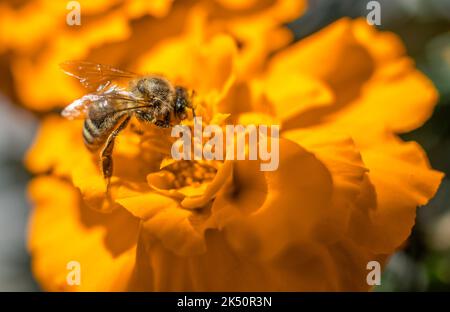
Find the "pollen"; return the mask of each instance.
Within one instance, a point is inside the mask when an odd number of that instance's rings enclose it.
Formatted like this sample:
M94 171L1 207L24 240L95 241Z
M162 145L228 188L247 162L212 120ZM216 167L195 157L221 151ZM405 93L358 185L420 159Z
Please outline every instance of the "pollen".
M187 161L183 160L174 163L166 167L165 169L173 174L174 178L173 183L174 188L181 188L187 186L198 186L203 183L212 181L215 176L218 170L213 166L207 163L200 162L194 161Z

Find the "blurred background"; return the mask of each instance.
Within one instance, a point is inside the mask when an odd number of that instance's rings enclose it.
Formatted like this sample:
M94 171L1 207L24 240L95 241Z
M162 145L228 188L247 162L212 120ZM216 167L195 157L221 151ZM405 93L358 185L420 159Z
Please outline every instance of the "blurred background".
M402 38L410 56L414 58L418 67L433 81L440 93L440 102L430 120L421 128L410 133L403 135L403 139L417 141L425 148L433 168L444 172L446 176L436 196L427 206L418 210L416 226L404 250L397 252L391 259L383 275L381 286L377 287L376 291L450 291L450 179L450 99L450 0L379 0L381 7L381 24L379 29L393 31ZM37 126L37 117L15 105L11 99L0 93L0 291L30 291L39 290L30 272L30 263L25 244L26 229L29 209L26 197L26 185L29 177L22 163L24 152L32 142ZM288 25L295 35L296 40L302 39L338 19L345 16L353 17L368 16L367 0L309 0L309 10L304 16ZM5 91L8 87L5 77L0 77L0 90ZM4 59L0 54L0 67L4 66Z

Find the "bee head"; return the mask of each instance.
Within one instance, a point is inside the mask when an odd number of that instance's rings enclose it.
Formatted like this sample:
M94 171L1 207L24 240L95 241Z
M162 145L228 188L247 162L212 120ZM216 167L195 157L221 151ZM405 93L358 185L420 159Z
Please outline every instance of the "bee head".
M193 112L194 117L195 117L195 113L192 104L192 95L189 95L186 89L179 86L175 88L176 93L175 96L175 104L174 111L176 116L179 120L183 120L188 117L187 116L187 108L191 108Z

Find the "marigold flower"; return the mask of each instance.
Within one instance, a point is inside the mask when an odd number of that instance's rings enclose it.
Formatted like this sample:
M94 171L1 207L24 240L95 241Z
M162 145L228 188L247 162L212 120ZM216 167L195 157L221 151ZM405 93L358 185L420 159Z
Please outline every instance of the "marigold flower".
M421 126L430 115L437 100L437 94L430 81L415 68L395 34L376 31L361 20L342 19L306 39L286 47L291 35L280 24L298 16L303 8L297 1L282 0L265 2L220 0L188 4L176 2L168 9L151 13L159 18L128 25L137 14L110 14L125 21L124 31L113 29L86 27L86 34L72 50L64 43L72 37L66 32L45 52L40 52L34 65L19 56L14 61L15 78L25 85L21 100L37 111L65 105L81 93L70 79L61 78L51 64L76 57L124 65L135 71L162 73L172 81L196 90L198 113L207 124L280 124L281 132L278 171L260 171L259 161L244 160L206 161L173 161L170 157L171 131L133 122L118 138L113 156L115 165L110 192L106 193L97 157L84 148L81 135L82 123L47 114L44 118L35 142L26 156L26 165L36 176L30 184L29 192L34 208L30 223L29 246L34 274L45 290L121 291L126 290L170 291L201 290L207 291L242 290L368 290L366 264L374 259L382 263L406 240L414 223L416 208L427 203L439 186L443 174L431 169L425 154L417 143L402 141L397 135ZM66 264L73 259L81 263L82 283L71 286L66 283ZM32 87L28 73L41 68L39 86ZM151 36L155 41L138 46L148 32L161 29ZM57 77L57 94L45 85ZM113 56L103 54L114 46Z
M10 66L4 76L9 75L15 87L15 94L25 107L40 112L63 106L74 98L81 96L83 92L76 83L64 76L57 65L65 60L87 59L101 63L118 65L131 69L135 66L135 59L161 41L177 36L184 32L188 20L194 16L198 24L204 24L205 35L212 35L221 32L231 33L242 47L239 61L247 66L241 66L241 70L262 65L265 56L290 42L292 36L281 24L294 19L299 16L305 7L304 0L274 0L258 2L252 1L230 1L224 0L210 1L136 0L93 1L79 1L81 10L81 26L66 25L67 1L30 0L18 7L5 3L0 4L0 53L10 51L14 52L7 56Z

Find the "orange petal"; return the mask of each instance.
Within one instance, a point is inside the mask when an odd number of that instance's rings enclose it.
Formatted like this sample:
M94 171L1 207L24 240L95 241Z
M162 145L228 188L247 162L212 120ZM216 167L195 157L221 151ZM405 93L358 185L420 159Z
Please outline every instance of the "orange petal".
M123 206L135 215L143 220L143 228L149 236L161 242L165 248L178 255L192 255L201 253L205 251L203 229L201 225L197 226L198 222L192 220L201 220L208 217L199 213L195 213L190 210L182 209L177 202L169 197L153 193L148 193L116 200Z
M137 64L140 71L147 72L160 73L166 76L176 83L179 83L194 88L199 95L206 95L210 93L220 94L232 77L233 69L233 63L236 51L235 45L233 41L229 36L219 35L206 42L202 40L198 42L188 34L183 36L163 41L148 53L142 56ZM202 68L202 75L199 75L199 68ZM214 54L214 58L209 57Z
M187 197L182 200L181 205L183 207L189 209L199 208L205 206L208 202L212 200L219 191L231 177L233 165L231 161L225 161L222 167L220 167L211 183L209 183L205 191L201 196L193 197Z
M214 0L219 3L223 6L230 9L236 10L240 10L252 8L256 3L258 1L254 0Z
M257 262L246 254L242 254L232 249L221 231L207 231L206 236L206 253L191 257L179 256L168 250L158 242L151 239L147 236L141 236L138 251L140 255L136 272L132 284L133 290L147 291L303 291L337 290L338 285L336 279L337 273L333 265L333 260L326 249L316 244L306 244L297 245L290 249L285 249L279 256L270 262Z
M133 18L137 18L147 14L160 18L165 17L170 11L173 1L174 0L155 0L151 1L141 0L134 0L132 1L126 1L124 10L129 16Z
M377 146L362 149L362 156L369 170L368 179L364 182L367 186L358 199L352 217L350 236L362 246L366 246L379 253L391 253L403 243L409 235L412 227L414 225L417 207L425 205L434 195L443 177L443 174L430 168L424 152L419 145L413 142L405 143L387 136L385 143L381 146Z
M58 65L67 60L85 59L91 48L110 42L114 42L124 40L130 36L130 31L127 18L121 12L116 10L100 19L94 19L74 33L70 32L64 32L58 36L58 40L51 41L34 61L29 58L15 58L12 63L12 70L16 86L16 91L23 102L28 107L41 111L49 110L56 107L60 107L64 103L69 103L81 95L79 85L73 78L69 77L62 72ZM34 79L37 75L41 79Z
M370 76L373 70L373 63L371 58L365 47L360 45L352 32L353 22L348 19L342 19L283 50L274 56L269 65L270 71L281 75L284 73L295 72L312 75L328 84L336 94L338 98L345 96L347 92L356 87ZM334 47L332 53L330 53L330 47Z
M285 139L280 139L280 161L278 170L270 172L259 172L258 161L237 161L233 179L237 189L230 193L221 193L216 199L213 205L212 211L218 225L227 229L227 234L233 247L242 252L257 254L264 259L273 257L289 246L312 238L313 232L322 218L328 214L332 193L332 180L328 171L320 161L298 145Z
M362 88L360 96L350 103L343 109L328 117L329 121L355 128L353 132L358 132L366 128L386 128L398 133L402 133L410 131L419 127L431 116L438 98L437 92L430 80L414 68L412 63L404 59L387 66L377 72Z
M288 72L268 72L267 77L262 84L263 92L266 96L274 110L276 117L283 121L287 121L312 108L332 105L335 100L333 92L327 85L312 76L303 75L298 72L292 70Z
M320 129L311 130L306 129L284 132L283 136L297 143L313 153L327 168L331 174L333 182L333 189L332 202L327 215L322 218L322 226L317 226L317 235L325 242L330 243L345 238L348 228L354 203L365 187L364 180L368 171L362 159L360 152L352 139L340 133L332 133L326 129L321 131Z
M135 261L135 254L139 221L123 209L109 215L101 214L93 211L84 206L77 191L66 182L50 177L41 177L33 180L29 187L29 193L34 206L34 210L30 220L29 239L28 245L32 256L32 268L35 276L45 290L56 291L99 291L114 291L125 290L133 269ZM77 261L80 266L81 285L68 285L66 278L69 272L66 266L70 261Z
M55 115L51 115L42 121L40 128L32 146L27 153L25 159L25 163L28 169L35 173L42 173L51 171L57 175L65 176L69 176L74 165L78 162L80 158L85 158L86 151L82 141L81 131L82 127L81 122L77 121L69 121Z
M437 99L437 93L430 81L415 69L410 59L404 56L405 51L398 37L390 33L378 32L364 23L366 21L342 19L317 33L297 43L276 55L270 63L269 72L271 76L284 74L288 72L307 73L321 80L330 87L335 96L335 103L326 107L314 107L289 123L288 128L313 125L325 121L338 123L337 127L354 128L354 132L360 132L365 128L391 129L396 132L407 132L420 126L430 117ZM329 53L328 47L334 46L333 53Z

